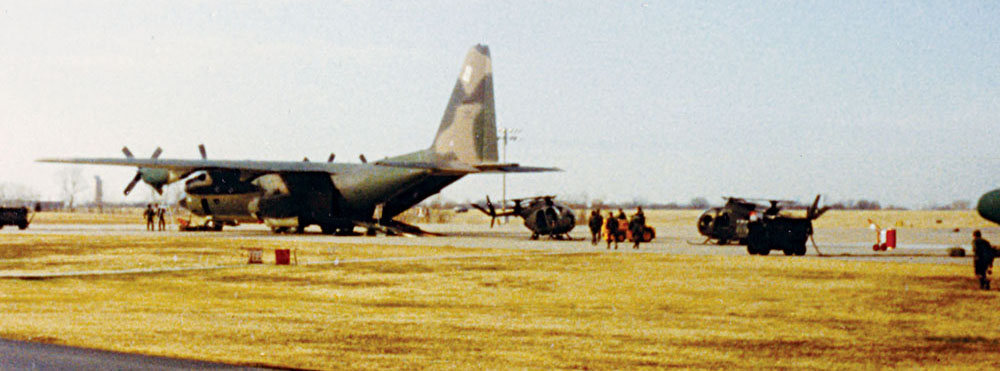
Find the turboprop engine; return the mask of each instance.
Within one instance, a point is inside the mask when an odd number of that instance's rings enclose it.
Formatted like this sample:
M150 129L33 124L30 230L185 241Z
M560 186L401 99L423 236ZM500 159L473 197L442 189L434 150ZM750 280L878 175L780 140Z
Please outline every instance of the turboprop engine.
M231 219L244 222L257 220L248 216L251 212L251 205L262 195L262 190L253 183L241 180L239 172L222 170L196 171L185 182L185 192L187 196L182 200L181 205L196 215L203 216L211 216L221 219Z
M145 168L139 167L135 175L124 191L124 195L128 195L140 180L141 180L149 185L160 194L162 194L162 190L165 185L175 182L181 179L181 174L166 169L152 168ZM127 147L123 147L122 151L125 156L130 159L134 158L133 154ZM156 160L162 153L162 149L157 147L150 158Z

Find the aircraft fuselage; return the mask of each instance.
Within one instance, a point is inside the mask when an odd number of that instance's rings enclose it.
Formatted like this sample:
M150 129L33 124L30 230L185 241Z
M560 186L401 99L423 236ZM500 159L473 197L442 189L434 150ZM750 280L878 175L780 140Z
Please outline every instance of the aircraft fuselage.
M216 170L204 171L191 175L185 185L186 197L181 204L196 215L220 220L244 222L263 222L273 227L302 227L314 224L320 225L324 229L353 229L354 221L367 220L374 222L386 222L462 177L461 176L433 174L430 170L408 169L370 165L356 168L348 172L332 174L319 172L277 173L263 174L250 179L241 179L239 171ZM381 205L380 215L375 215Z

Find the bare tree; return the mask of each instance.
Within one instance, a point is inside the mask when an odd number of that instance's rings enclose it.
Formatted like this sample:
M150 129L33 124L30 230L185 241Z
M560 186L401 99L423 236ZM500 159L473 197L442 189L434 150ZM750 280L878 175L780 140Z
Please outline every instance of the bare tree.
M39 194L25 185L14 183L0 183L0 202L7 202L24 203L37 200L40 198Z
M689 207L693 209L705 209L710 207L711 206L709 202L706 198L702 197L696 197L691 200L689 204Z
M66 206L70 211L74 211L74 205L78 194L84 191L88 188L85 182L81 169L77 167L69 167L63 169L57 173L57 178L62 190L63 196L66 202Z

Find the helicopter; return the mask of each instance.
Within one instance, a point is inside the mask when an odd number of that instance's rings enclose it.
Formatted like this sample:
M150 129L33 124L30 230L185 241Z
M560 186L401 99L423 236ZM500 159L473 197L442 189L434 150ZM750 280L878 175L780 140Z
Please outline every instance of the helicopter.
M514 199L510 200L513 204L513 209L505 212L497 213L496 208L487 195L486 200L486 207L475 204L470 205L491 217L491 229L494 225L497 217L502 216L517 216L523 218L525 226L532 232L531 239L536 240L542 235L547 235L556 240L571 239L569 232L576 226L576 220L572 210L565 205L554 202L555 196L549 195ZM528 205L521 206L526 200Z
M697 224L698 232L707 238L702 244L706 244L713 240L719 245L724 245L734 242L738 245L747 245L750 237L750 223L759 220L762 216L766 219L773 219L779 216L781 209L780 204L791 204L795 201L770 199L765 200L749 199L751 200L735 197L723 197L728 202L722 207L716 207L706 210L699 218ZM807 219L811 221L822 215L828 208L818 208L820 195L817 195L811 207L807 209ZM758 204L750 201L763 201L768 202L769 206L765 208Z
M707 210L698 218L697 227L700 234L707 237L703 244L707 244L714 239L717 245L725 245L733 241L744 246L747 242L749 217L761 206L741 198L733 197L724 197L726 204L722 207L714 207ZM778 200L771 204L776 206Z

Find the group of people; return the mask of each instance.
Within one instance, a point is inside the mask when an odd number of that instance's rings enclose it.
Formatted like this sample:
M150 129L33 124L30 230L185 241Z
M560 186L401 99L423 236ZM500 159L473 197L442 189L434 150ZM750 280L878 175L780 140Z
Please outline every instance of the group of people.
M614 249L617 250L619 240L625 241L627 231L632 233L633 249L639 249L640 243L643 239L646 223L644 214L640 205L630 220L622 210L618 208L618 214L616 217L613 212L609 211L606 220L601 214L599 209L592 210L588 224L592 235L591 244L596 245L601 238L602 227L605 233L603 237L607 243L607 249L611 249L612 242L614 245ZM627 229L623 230L620 226L627 223Z
M166 209L156 204L147 204L147 207L143 214L146 221L146 225L147 231L155 231L157 230L162 231L166 230ZM154 226L154 220L156 223Z

